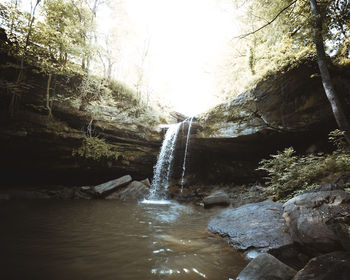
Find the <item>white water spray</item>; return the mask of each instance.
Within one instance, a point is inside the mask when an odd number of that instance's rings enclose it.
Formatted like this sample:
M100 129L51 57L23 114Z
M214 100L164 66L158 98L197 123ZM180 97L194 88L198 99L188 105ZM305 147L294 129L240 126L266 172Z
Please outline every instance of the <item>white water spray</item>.
M154 168L154 174L152 182L152 187L150 191L149 199L151 200L164 199L166 196L169 184L169 178L171 173L172 163L173 160L177 137L181 123L177 123L170 126L167 131L164 138L159 156L158 157L157 162Z
M186 167L186 161L188 149L189 145L190 133L193 120L193 117L191 117L188 122L188 128L186 141L184 157L183 165L182 169L181 184L181 194L183 191L184 182L184 178Z

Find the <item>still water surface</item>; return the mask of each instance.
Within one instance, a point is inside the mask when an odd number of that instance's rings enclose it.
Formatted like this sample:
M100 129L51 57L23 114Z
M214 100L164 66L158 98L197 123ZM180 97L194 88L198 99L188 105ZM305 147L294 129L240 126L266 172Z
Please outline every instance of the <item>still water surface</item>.
M203 279L217 280L235 278L247 262L223 241L209 234L205 229L209 219L218 209L207 210L194 206L186 206L173 203L164 205L123 203L114 201L66 201L40 200L38 201L0 201L0 279L34 279L81 280L98 279L109 280L186 279L190 280Z

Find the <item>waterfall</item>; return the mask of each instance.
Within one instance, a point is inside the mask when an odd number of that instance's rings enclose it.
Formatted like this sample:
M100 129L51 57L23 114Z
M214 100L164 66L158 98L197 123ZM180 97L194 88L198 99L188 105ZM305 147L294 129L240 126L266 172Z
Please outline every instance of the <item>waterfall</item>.
M158 156L157 162L154 168L154 174L152 182L152 187L150 191L149 199L153 200L156 199L161 199L166 197L167 192L169 184L169 178L171 173L172 163L172 159L173 161L177 137L180 127L182 123L178 123L176 124L170 125L165 135L162 145L160 153Z
M193 120L193 117L191 117L188 122L188 128L186 142L185 148L184 159L182 168L181 185L181 194L183 191L184 182L184 178L186 167L186 163L187 153L189 145L190 133Z

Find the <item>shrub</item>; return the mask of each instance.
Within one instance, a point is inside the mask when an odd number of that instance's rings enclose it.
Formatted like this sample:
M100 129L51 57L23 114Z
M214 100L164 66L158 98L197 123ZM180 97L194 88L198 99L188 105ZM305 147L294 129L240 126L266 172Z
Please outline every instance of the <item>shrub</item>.
M82 158L95 160L108 159L117 160L119 155L117 152L113 151L113 146L107 143L106 143L104 139L100 139L96 137L85 137L83 140L82 144L79 148L75 149L73 149L72 154L73 156L77 156Z
M308 189L318 186L324 178L332 174L344 172L346 173L350 172L350 150L347 144L344 142L341 131L335 130L330 133L329 138L337 148L332 154L322 154L322 153L298 156L292 147L286 149L282 152L272 155L270 159L264 159L260 161L258 170L262 170L267 172L268 186L266 191L269 196L276 200L285 200Z

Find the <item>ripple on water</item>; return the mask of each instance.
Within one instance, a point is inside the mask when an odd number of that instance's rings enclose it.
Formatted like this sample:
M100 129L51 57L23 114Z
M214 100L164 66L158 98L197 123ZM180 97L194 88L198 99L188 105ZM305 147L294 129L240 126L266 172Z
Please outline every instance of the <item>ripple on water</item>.
M2 237L0 241L0 257L2 261L2 275L11 276L3 279L50 279L54 280L73 279L96 280L94 279L114 280L177 279L182 280L205 279L225 279L234 278L245 265L247 261L224 242L210 236L206 230L208 220L214 212L195 207L181 205L173 202L161 204L144 203L140 204L118 203L110 201L9 201L0 204L0 214Z
M173 204L174 202L167 200L149 200L145 199L139 202L141 204L146 204L161 205L166 205Z

